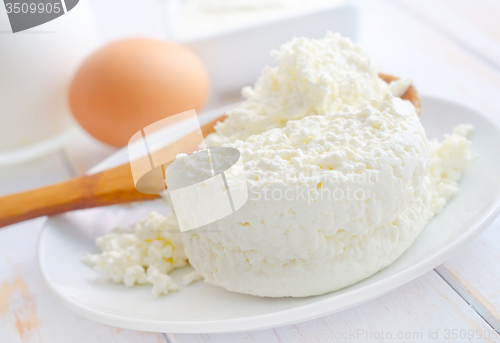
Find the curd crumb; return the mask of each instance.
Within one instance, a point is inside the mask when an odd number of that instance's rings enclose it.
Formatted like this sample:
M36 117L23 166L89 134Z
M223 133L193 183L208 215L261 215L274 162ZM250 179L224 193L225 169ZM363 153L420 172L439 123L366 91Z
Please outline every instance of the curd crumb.
M193 271L183 276L183 285L187 286L195 282L203 279L203 276L197 272L195 271Z

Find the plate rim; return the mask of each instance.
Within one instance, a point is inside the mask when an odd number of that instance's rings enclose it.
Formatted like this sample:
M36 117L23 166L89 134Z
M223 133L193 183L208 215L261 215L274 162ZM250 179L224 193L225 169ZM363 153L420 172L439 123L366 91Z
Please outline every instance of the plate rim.
M65 305L75 312L89 319L105 324L128 329L155 332L184 333L226 333L267 329L309 320L339 312L381 296L415 279L437 267L461 250L487 228L496 218L500 213L500 195L491 204L489 208L457 239L451 241L438 251L412 266L371 284L344 294L284 310L241 318L218 320L198 321L172 321L131 318L106 313L90 308L60 294L50 280L42 262L44 234L50 223L50 218L46 217L37 243L37 260L42 278L53 295ZM433 96L422 96L423 99L435 100L455 106L459 105L480 116L500 132L500 128L497 123L481 112L459 102ZM103 165L109 164L113 157L118 154L120 150L96 165L90 172L102 169ZM333 303L342 304L332 309L327 308ZM357 298L353 302L352 298Z

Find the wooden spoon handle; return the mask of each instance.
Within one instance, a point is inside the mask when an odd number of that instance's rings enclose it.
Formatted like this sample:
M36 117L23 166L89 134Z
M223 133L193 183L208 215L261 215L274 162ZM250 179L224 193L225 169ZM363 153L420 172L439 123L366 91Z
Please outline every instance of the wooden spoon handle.
M15 223L46 215L54 215L74 210L90 208L137 201L151 200L159 197L159 195L144 194L137 191L134 182L129 163L92 175L87 175L42 188L5 196L0 198L0 228ZM225 119L224 115L202 127L202 132L204 137L213 132L213 128L216 123ZM183 151L189 153L194 151Z
M120 166L94 175L88 175L72 179L61 183L30 191L10 195L0 198L0 227L45 215L53 215L73 210L103 206L140 200L149 200L159 196L138 193L135 189L129 164Z

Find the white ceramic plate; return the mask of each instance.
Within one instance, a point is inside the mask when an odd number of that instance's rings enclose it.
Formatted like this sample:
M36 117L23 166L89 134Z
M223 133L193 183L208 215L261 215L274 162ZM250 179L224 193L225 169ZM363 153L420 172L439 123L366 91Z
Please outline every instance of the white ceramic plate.
M81 263L80 259L87 252L97 252L93 237L116 226L132 223L152 209L167 212L169 208L158 202L150 202L135 206L117 206L72 212L49 219L41 235L38 253L39 263L42 275L51 291L65 304L74 311L90 319L110 325L138 330L179 333L233 332L267 328L306 320L340 311L367 301L392 290L416 278L434 268L456 253L485 229L498 213L500 208L500 156L497 151L500 146L500 131L496 125L479 113L457 104L434 98L424 97L422 121L430 138L440 138L457 124L470 123L474 125L473 149L480 155L473 165L464 175L460 183L461 191L448 205L444 211L430 222L412 246L395 262L380 272L356 284L338 291L319 296L300 298L262 298L230 292L217 287L199 282L156 300L152 298L150 285L130 288L101 279L94 270ZM127 151L121 151L99 165L94 171L105 169L117 164L127 162ZM187 268L173 273L174 280L180 285L182 275L191 270ZM204 116L205 122L224 110Z

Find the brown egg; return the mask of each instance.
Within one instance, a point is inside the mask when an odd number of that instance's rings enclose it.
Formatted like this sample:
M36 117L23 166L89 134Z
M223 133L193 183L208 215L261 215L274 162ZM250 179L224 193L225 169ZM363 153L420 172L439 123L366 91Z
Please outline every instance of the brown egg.
M199 111L207 99L209 88L208 75L204 66L197 56L185 47L175 43L151 39L138 38L122 40L112 43L98 50L87 59L78 70L70 87L69 96L70 107L76 120L89 134L106 143L120 147L127 144L132 135L144 127L168 116L193 109Z

